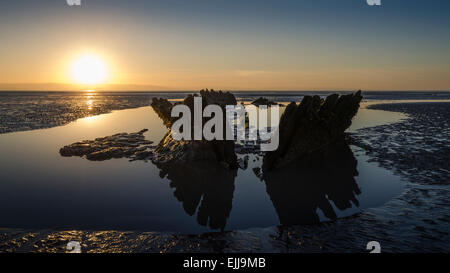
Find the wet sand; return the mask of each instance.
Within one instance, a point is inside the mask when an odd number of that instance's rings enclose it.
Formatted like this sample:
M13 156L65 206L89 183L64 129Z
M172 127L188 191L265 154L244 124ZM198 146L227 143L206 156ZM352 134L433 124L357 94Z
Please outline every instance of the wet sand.
M0 134L4 133L49 128L66 124L81 118L91 116L108 113L113 110L117 110L141 107L149 105L152 96L147 94L138 95L134 94L100 94L84 92L80 93L54 92L0 92Z

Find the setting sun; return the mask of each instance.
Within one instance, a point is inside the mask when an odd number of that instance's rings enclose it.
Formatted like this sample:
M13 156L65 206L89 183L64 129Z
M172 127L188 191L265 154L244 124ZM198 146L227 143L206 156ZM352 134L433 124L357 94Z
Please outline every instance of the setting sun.
M74 61L71 68L72 77L75 82L81 84L99 84L104 82L107 76L107 71L106 67L104 63L98 56L94 55L83 55Z

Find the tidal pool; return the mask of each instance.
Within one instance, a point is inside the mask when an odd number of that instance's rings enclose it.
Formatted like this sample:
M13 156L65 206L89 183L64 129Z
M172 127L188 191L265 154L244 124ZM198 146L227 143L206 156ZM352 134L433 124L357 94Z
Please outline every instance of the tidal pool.
M182 170L166 177L159 168L150 162L136 161L130 162L126 159L114 159L96 162L77 157L61 157L58 152L61 147L77 141L110 135L121 132L135 132L147 127L149 131L145 134L148 139L158 143L167 130L151 107L115 111L111 113L81 119L64 126L31 131L0 134L0 228L53 229L128 230L163 231L186 233L198 233L210 231L243 229L255 227L264 227L282 224L298 224L329 220L335 217L346 217L368 208L379 207L403 191L403 182L389 171L369 162L363 151L355 147L343 148L343 152L349 161L354 163L342 165L346 160L337 159L323 163L323 167L292 169L274 176L268 181L261 181L251 169L260 166L262 159L251 154L247 170L238 169L231 177L224 176L205 166L206 174L198 181L193 181L195 172L203 172L201 165L198 170ZM399 121L406 116L398 113L366 109L363 104L349 131L365 127Z

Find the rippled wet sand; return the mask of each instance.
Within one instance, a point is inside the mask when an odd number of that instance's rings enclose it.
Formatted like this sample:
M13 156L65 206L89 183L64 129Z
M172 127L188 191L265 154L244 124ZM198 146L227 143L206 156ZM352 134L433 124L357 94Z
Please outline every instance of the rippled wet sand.
M64 92L0 92L0 134L4 133L49 128L66 124L81 118L108 113L114 110L118 110L141 107L150 105L151 98L160 94L156 93L100 93L82 92L78 93ZM177 92L171 95L177 97Z

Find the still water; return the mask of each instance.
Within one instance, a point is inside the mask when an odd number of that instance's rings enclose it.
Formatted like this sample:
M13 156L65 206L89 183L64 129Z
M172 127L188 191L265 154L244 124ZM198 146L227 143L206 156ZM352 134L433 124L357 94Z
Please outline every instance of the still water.
M235 177L226 178L209 170L200 179L205 180L199 185L185 182L196 178L194 170L184 170L163 177L159 168L150 162L136 161L130 162L126 159L118 159L96 162L77 157L61 157L58 152L61 147L77 141L110 135L120 132L135 132L148 127L146 138L158 143L167 130L150 106L134 109L129 109L81 119L61 127L0 135L0 227L40 229L108 229L162 231L169 231L185 233L196 233L222 229L229 230L288 224L308 223L317 219L321 221L352 215L368 208L380 206L402 192L403 182L389 171L378 167L376 163L370 163L362 151L355 147L343 148L342 153L355 163L342 165L340 158L324 163L324 169L308 167L286 170L262 182L251 169L261 165L261 161L251 155L247 170L238 170ZM403 114L367 109L363 105L349 130L392 122L405 118Z

